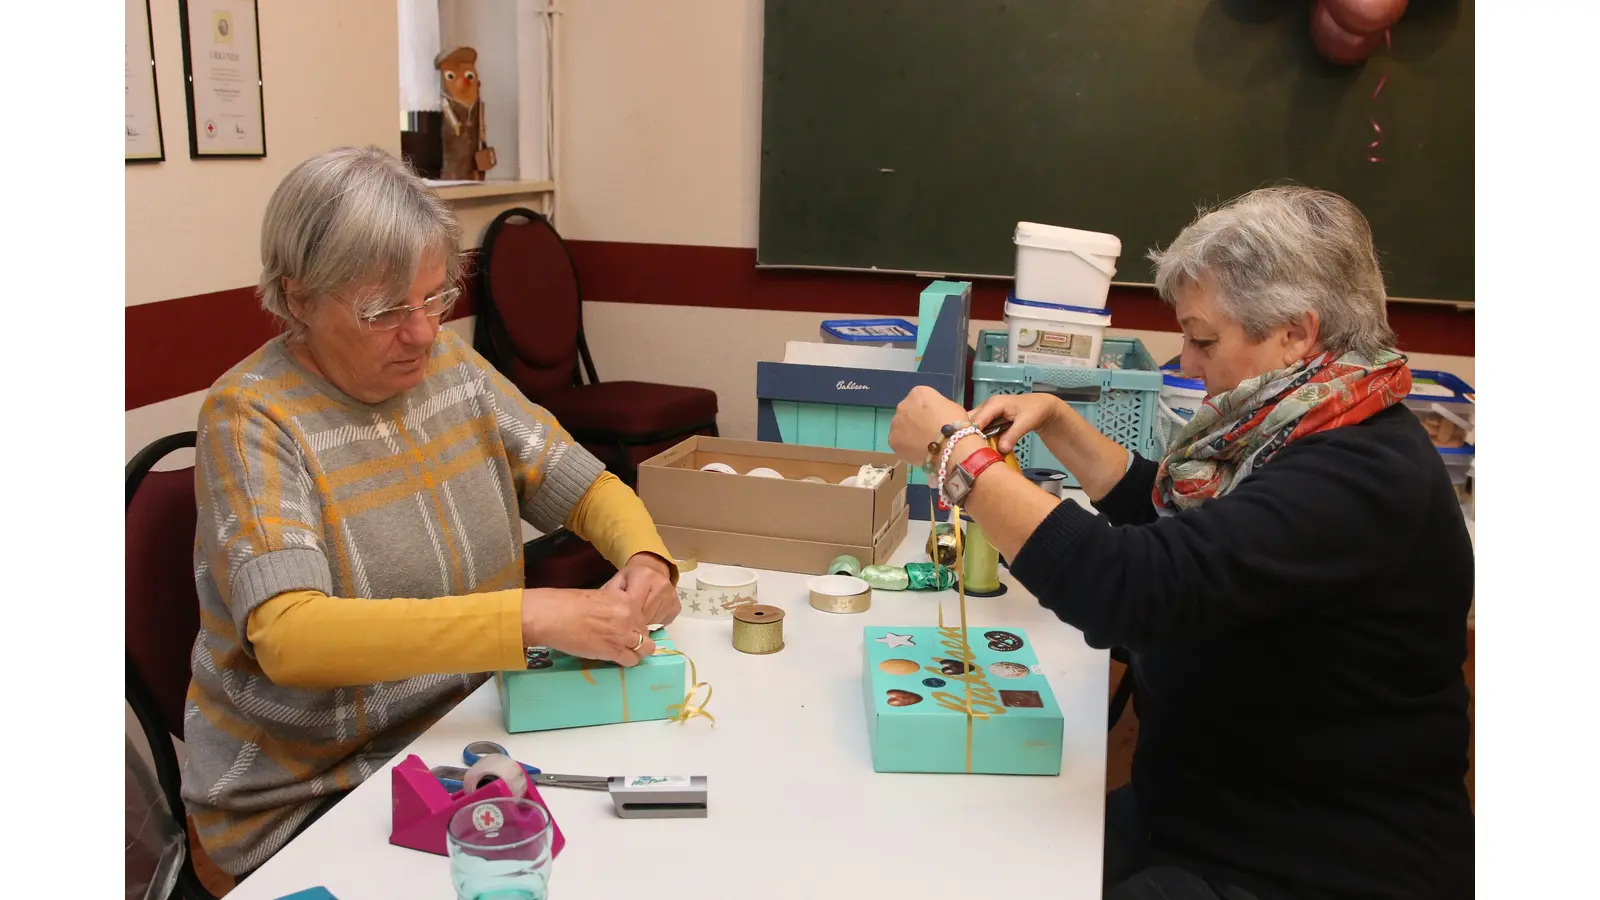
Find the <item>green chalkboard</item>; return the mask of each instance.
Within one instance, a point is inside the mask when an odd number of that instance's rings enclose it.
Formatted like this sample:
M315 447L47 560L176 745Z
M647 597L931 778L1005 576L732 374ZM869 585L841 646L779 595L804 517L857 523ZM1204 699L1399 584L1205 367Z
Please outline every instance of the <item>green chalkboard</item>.
M1392 47L1353 69L1323 63L1309 40L1310 0L766 0L758 264L1009 277L1014 269L1014 223L1032 221L1113 233L1124 241L1117 282L1147 284L1153 275L1144 251L1172 240L1196 208L1287 179L1336 191L1357 202L1372 223L1393 298L1473 301L1473 9L1470 0L1414 0L1392 32ZM1382 129L1381 145L1369 152L1374 120Z

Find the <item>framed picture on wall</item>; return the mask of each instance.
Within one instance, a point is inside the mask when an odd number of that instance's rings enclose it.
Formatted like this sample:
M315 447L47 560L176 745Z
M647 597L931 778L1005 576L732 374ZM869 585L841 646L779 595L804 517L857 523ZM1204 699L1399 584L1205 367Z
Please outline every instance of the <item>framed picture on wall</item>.
M125 77L125 162L164 162L164 146L161 124L154 52L148 0L126 0Z
M192 158L265 158L266 144L257 3L253 0L179 0L189 131L190 154Z

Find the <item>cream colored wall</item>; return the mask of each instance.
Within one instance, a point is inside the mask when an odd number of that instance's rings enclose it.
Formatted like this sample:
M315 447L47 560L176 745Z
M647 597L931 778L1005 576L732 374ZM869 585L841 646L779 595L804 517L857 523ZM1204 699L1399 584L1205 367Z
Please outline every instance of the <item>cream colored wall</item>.
M559 221L563 234L578 239L754 248L756 241L760 133L762 0L693 0L668 4L659 0L562 0L558 89Z
M191 160L188 155L182 60L176 0L153 0L151 10L167 161L125 168L126 304L135 305L254 285L260 272L258 241L261 216L272 191L293 166L314 154L342 145L375 145L394 153L399 152L398 110L397 7L393 0L274 0L260 5L261 41L268 157L258 160ZM202 391L125 412L125 436L127 457L158 436L194 428ZM539 206L537 197L519 197L512 202L490 199L457 202L465 247L476 247L490 219L508 205Z
M259 8L267 158L190 160L177 0L154 0L150 3L166 162L126 166L126 303L134 305L252 285L260 269L256 237L264 205L277 182L299 161L334 146L373 144L398 153L397 7L393 0L272 0Z

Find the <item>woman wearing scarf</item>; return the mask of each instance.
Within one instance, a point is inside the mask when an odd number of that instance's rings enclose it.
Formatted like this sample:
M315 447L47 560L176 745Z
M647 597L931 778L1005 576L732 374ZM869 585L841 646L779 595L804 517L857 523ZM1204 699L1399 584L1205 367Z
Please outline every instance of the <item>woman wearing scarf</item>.
M1473 593L1473 548L1445 469L1425 430L1402 403L1412 379L1384 317L1385 289L1368 222L1351 203L1327 192L1289 186L1256 191L1196 219L1166 250L1153 253L1160 296L1173 305L1185 339L1182 369L1204 380L1209 397L1159 460L1146 460L1103 437L1065 403L1045 393L994 397L970 414L932 390L919 388L899 406L889 440L899 455L920 466L951 424L946 485L1009 561L1013 576L1092 645L1129 651L1140 727L1131 783L1106 802L1106 898L1449 898L1472 896L1474 822L1463 780L1467 766L1466 620ZM964 428L1012 421L997 443L1002 453L1031 431L1077 478L1098 514L1040 491Z

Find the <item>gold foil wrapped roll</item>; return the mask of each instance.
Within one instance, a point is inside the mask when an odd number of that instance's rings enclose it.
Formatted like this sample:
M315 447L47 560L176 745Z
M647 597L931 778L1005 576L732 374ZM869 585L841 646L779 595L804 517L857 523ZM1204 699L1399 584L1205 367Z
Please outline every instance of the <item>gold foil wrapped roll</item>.
M956 562L957 533L958 525L952 522L936 522L930 530L926 551L931 562L947 567L953 567Z

